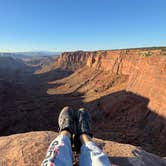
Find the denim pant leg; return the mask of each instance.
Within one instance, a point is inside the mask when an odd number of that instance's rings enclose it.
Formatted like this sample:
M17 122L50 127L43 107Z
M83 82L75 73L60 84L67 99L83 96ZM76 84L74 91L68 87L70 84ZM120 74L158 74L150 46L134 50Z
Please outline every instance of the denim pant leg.
M47 152L46 156L41 165L42 166L72 166L73 164L72 165L73 160L71 143L70 138L67 136L60 135L54 139L50 145L47 151Z
M88 143L82 145L81 149L80 160L80 166L111 166L111 164L107 156L102 151L94 142L88 141L90 142L86 142Z

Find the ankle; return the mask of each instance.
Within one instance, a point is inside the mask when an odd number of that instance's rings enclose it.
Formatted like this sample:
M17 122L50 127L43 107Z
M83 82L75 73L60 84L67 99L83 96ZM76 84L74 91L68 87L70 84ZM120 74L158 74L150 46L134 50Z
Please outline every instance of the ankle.
M90 141L92 141L91 137L89 135L85 134L81 134L79 138L82 144L84 144Z
M66 136L68 136L71 140L71 133L70 132L66 130L62 130L60 133L61 135Z

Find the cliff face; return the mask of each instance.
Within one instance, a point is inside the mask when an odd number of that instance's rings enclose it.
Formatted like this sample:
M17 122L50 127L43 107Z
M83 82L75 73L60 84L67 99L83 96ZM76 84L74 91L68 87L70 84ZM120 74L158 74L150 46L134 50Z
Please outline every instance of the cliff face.
M158 114L166 118L166 102L165 104L166 98L166 56L161 55L164 54L161 50L153 50L149 51L141 50L117 50L113 51L109 51L87 52L71 52L64 53L59 57L54 65L61 68L69 70L73 70L79 69L82 67L87 66L96 70L104 71L118 75L123 75L128 76L128 80L126 88L127 91L130 91L140 95L149 99L148 107L154 111Z
M157 152L165 153L166 139L165 141L166 129L166 84L166 58L165 53L161 50L144 50L137 49L133 50L121 50L109 51L87 52L64 53L57 61L55 67L58 63L58 68L71 69L75 72L67 78L51 82L49 83L57 86L48 89L47 93L53 95L62 94L66 94L70 100L69 104L78 107L83 106L87 108L91 111L93 119L93 124L95 124L95 131L99 136L122 142L127 142L143 146L149 150ZM103 117L102 113L104 113L104 117Z
M87 58L88 60L90 54L87 52L77 51L79 52L68 52L62 53L55 63L54 65L57 69L58 68L74 71L86 65L87 61Z
M166 103L165 105L166 97L166 90L165 92L166 86L166 57L161 55L159 51L154 51L152 52L152 56L140 56L144 54L143 53L142 51L130 51L127 53L124 51L109 51L104 54L104 55L100 57L100 55L95 57L96 58L89 58L92 60L86 64L90 67L99 67L99 70L100 69L120 75L128 75L129 79L127 85L126 90L129 91L133 92L147 98L149 98L150 101L148 106L158 114L166 118Z

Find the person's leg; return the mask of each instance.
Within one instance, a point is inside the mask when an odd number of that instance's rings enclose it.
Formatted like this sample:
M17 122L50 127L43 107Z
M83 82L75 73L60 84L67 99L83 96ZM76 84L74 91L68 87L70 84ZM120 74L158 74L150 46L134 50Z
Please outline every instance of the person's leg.
M90 117L87 111L83 108L79 109L76 115L76 136L74 142L76 146L76 147L80 149L80 166L111 166L110 162L108 158L102 151L93 141L91 138L92 136L90 129Z
M84 134L83 133L80 137L81 143L82 143L80 155L80 166L85 166L83 165L90 166L111 166L110 162L107 156L103 152L92 140L88 135Z
M45 158L42 163L42 166L62 166L60 165L68 166L72 166L72 155L71 140L71 134L67 131L64 130L53 140L48 149L46 154Z
M41 165L42 166L72 166L72 154L71 139L72 135L74 132L74 114L72 109L68 107L65 107L60 113L58 121L60 129L60 133L58 137L53 140L48 149L47 152L46 156Z

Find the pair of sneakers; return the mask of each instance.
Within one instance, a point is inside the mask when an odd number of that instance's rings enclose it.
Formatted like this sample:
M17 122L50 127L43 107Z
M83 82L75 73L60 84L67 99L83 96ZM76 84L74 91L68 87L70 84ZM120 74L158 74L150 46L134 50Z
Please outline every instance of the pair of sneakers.
M74 112L74 111L71 107L65 106L60 113L58 120L58 124L59 124L60 131L66 130L71 133L71 140L74 144L77 150L80 150L81 144L80 139L80 135L85 134L86 134L91 137L92 137L90 126L90 116L88 112L83 108L80 108L78 111ZM74 134L74 138L73 136Z

